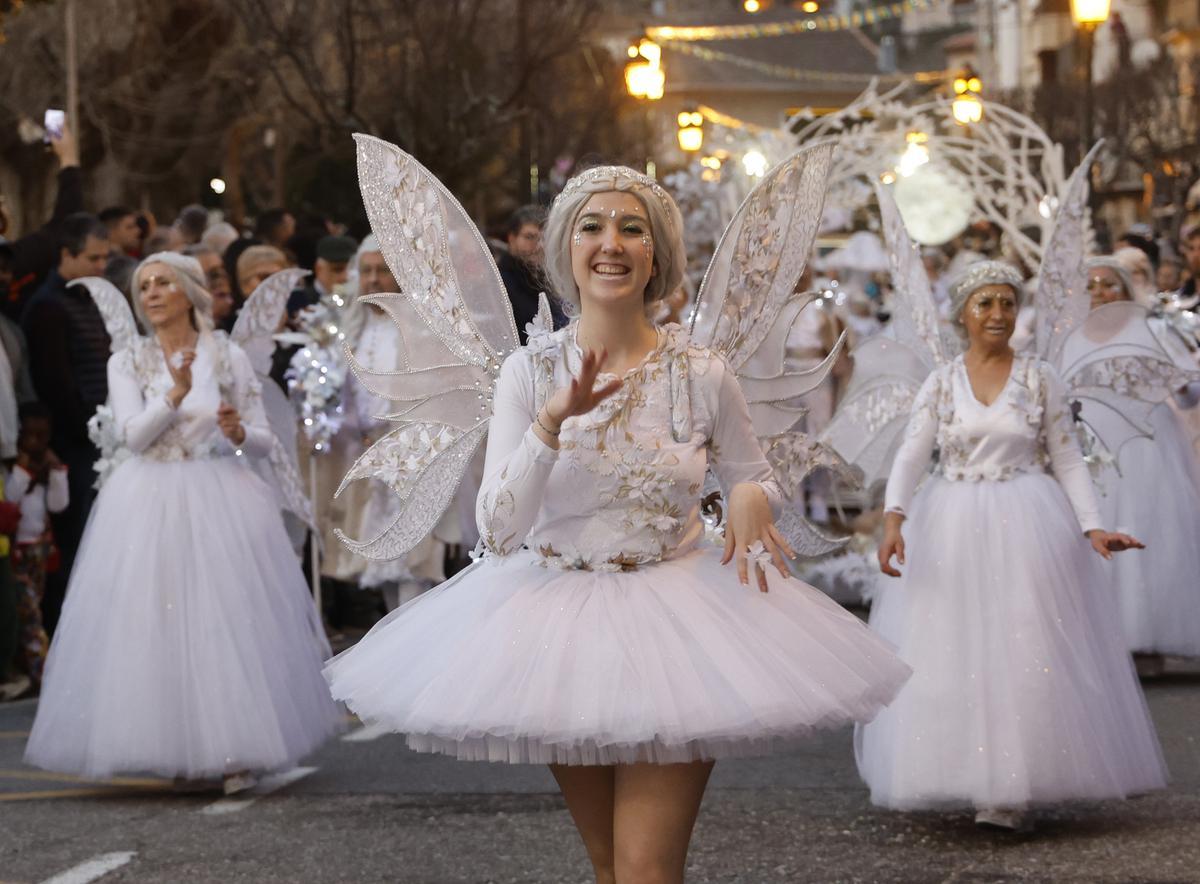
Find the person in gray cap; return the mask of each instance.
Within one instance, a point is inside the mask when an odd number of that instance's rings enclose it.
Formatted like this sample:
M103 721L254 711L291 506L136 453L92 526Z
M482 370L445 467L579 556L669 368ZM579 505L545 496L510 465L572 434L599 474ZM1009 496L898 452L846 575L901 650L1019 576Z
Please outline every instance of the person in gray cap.
M301 310L318 302L322 296L330 295L336 286L343 284L348 280L350 262L356 253L358 244L351 236L325 236L317 242L316 259L313 269L313 275L305 286L297 289L289 296L288 309L289 317L293 317Z

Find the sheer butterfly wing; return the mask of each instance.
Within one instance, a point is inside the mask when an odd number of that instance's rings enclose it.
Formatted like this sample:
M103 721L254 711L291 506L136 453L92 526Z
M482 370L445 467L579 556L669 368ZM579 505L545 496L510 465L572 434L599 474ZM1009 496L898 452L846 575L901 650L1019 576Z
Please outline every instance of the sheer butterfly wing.
M849 384L830 422L820 436L820 441L862 471L863 483L868 490L874 491L887 480L894 457L902 440L916 395L930 370L926 361L927 355L884 335L878 335L861 343L853 352L854 365Z
M816 296L796 291L811 252L822 213L825 187L834 148L833 142L822 142L804 148L770 171L744 200L720 239L701 286L691 320L691 339L721 354L735 371L749 405L756 433L764 437L790 431L805 412L795 401L821 384L827 377L844 343L844 334L826 360L816 367L799 368L789 353L789 339L802 312Z
M1089 426L1104 448L1116 456L1127 441L1154 436L1149 413L1179 388L1200 378L1200 373L1185 353L1176 352L1160 335L1149 312L1137 303L1122 301L1101 306L1090 312L1079 326L1064 338L1056 367L1067 389L1068 397L1080 404L1080 418Z
M902 217L891 193L886 187L876 184L876 191L889 258L890 270L893 286L891 328L894 339L907 347L927 364L930 371L945 362L948 355L945 351L937 309L930 281L923 264L918 247L911 241Z
M100 313L111 342L111 352L116 352L132 345L138 337L138 328L128 300L122 292L108 280L98 277L85 277L71 281L68 285L80 285L86 288Z
M808 443L794 430L806 411L799 400L826 380L844 345L844 332L826 358L813 367L801 361L791 343L802 311L811 307L817 296L796 291L813 247L822 212L825 187L835 145L830 141L807 146L770 171L745 199L721 237L700 288L691 321L692 340L721 354L734 370L747 402L754 430L765 450L777 452L771 460L779 484L793 498L804 475L817 464L797 451ZM799 553L818 555L841 548L848 540L824 536L798 512L787 512L778 525Z
M1087 174L1102 143L1096 144L1070 176L1064 190L1064 196L1043 255L1035 304L1035 345L1037 353L1046 360L1056 365L1067 336L1083 322L1090 312L1090 298L1086 290L1086 263L1088 239L1087 204L1089 190Z
M468 214L434 176L410 155L379 138L358 134L356 139L360 187L370 224L401 293L371 295L363 300L384 310L396 325L404 360L400 370L383 372L361 363L347 347L349 366L366 389L395 403L397 409L390 417L399 425L367 450L345 475L338 494L352 481L372 477L385 482L403 501L394 520L376 537L357 540L338 534L350 549L369 558L386 559L400 557L430 532L447 507L476 448L484 437L492 406L492 395L502 360L516 348L518 340L508 300L491 254Z
M820 440L862 470L864 485L872 492L885 483L909 417L916 394L928 374L948 358L930 282L917 249L912 241L890 191L880 185L876 187L893 285L893 311L888 334L869 338L853 350L854 365L851 379L836 412Z
M309 271L297 268L290 268L272 274L256 287L246 300L230 333L230 338L247 354L256 373L261 376L268 375L276 343L274 336L279 330L290 294L305 277L309 275Z

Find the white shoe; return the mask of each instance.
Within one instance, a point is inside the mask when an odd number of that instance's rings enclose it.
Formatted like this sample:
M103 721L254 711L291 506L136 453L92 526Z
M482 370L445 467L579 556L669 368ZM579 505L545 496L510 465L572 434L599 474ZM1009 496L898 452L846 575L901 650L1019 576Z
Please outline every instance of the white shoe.
M1027 832L1033 830L1032 821L1028 813L1023 810L1007 808L984 808L977 812L975 818L976 825L1016 832Z
M223 781L223 791L226 796L232 796L251 789L258 784L257 778L250 773L244 771L238 773L226 775Z

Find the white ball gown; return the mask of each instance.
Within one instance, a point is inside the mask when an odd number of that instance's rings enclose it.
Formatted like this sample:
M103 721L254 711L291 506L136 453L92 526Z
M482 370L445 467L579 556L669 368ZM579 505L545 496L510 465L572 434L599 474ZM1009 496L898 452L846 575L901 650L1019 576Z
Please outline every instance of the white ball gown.
M1122 797L1165 786L1166 769L1107 586L1104 565L1082 532L1101 527L1090 478L1075 439L1063 389L1050 366L1031 356L1017 355L1004 392L988 407L975 398L961 356L931 374L921 389L887 486L886 509L908 514L903 529L907 550L903 577L880 586L870 619L871 627L894 644L915 673L893 704L856 734L857 762L875 803L900 810L969 804L977 808L1019 808L1066 800ZM927 470L936 444L938 467L913 500L913 491Z
M1132 651L1200 657L1200 469L1185 420L1169 401L1154 408L1149 416L1154 438L1132 438L1118 451L1117 470L1107 470L1103 476L1101 506L1107 524L1131 533L1148 543L1147 554L1118 558L1112 575L1127 646ZM1195 370L1192 355L1159 320L1153 320L1159 338L1183 367ZM1187 404L1194 406L1194 383Z
M496 394L477 519L488 554L456 577L391 613L354 647L335 658L325 671L333 693L362 718L406 734L409 746L472 760L560 764L671 763L761 753L786 746L816 728L868 720L893 697L910 672L860 621L812 588L768 570L770 593L740 585L733 567L719 565L720 550L705 541L698 503L710 464L726 489L745 481L759 482L776 505L780 496L754 435L738 381L719 357L692 345L678 325L661 328L659 347L624 378L620 390L590 413L564 422L558 451L543 444L530 427L544 398L578 371L581 356L571 327L538 337L505 360Z
M110 403L131 455L112 472L97 498L72 574L61 621L50 649L43 690L24 758L38 767L99 778L128 770L199 779L242 770L270 770L288 766L320 745L339 725L340 713L320 675L329 648L271 490L245 465L246 458L264 455L272 443L256 379L247 357L219 333L204 333L198 343L191 390L176 411L164 399L172 384L158 341L143 338L112 356L108 366ZM222 400L238 407L247 436L239 452L220 434L215 417Z

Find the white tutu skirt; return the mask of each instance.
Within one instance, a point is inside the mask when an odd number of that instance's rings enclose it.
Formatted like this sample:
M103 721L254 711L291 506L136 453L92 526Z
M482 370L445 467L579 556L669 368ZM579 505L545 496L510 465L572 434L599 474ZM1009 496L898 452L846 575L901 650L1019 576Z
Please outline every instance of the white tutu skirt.
M1106 482L1106 493L1101 502L1107 523L1115 529L1130 532L1147 544L1147 550L1137 555L1117 556L1113 576L1127 648L1134 651L1200 656L1200 478L1193 449L1179 417L1167 405L1160 405L1150 414L1155 438L1130 440L1120 451L1120 478L1110 473Z
M857 619L813 588L770 571L770 593L740 585L733 567L719 565L719 552L709 547L629 572L564 571L541 566L532 552L478 562L451 580L391 613L354 647L335 658L325 670L333 693L363 719L405 734L413 750L447 753L463 760L563 764L673 763L765 753L782 748L815 729L871 719L895 694L911 672Z
M1059 484L1046 474L998 482L927 480L903 529L907 547L904 577L881 584L869 619L873 629L894 644L915 673L894 703L855 735L857 762L876 804L901 810L950 805L1013 808L1068 800L1122 797L1165 786L1166 772L1153 725L1123 639L1103 569L1110 566L1092 551Z
M201 779L241 770L270 770L288 766L321 744L339 725L341 715L320 674L328 647L302 573L286 535L274 497L260 479L233 458L164 463L134 457L115 470L97 498L72 574L62 616L49 653L43 690L24 758L38 767L102 779L122 770Z

